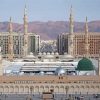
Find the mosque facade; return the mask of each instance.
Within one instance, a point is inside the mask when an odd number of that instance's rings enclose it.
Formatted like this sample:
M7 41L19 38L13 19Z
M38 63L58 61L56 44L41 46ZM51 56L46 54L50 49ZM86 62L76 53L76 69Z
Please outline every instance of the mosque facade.
M0 79L0 93L3 94L37 94L41 93L42 94L44 92L48 92L52 91L56 94L99 94L100 92L100 76L16 76L18 77L14 76L11 76L7 77L1 76Z

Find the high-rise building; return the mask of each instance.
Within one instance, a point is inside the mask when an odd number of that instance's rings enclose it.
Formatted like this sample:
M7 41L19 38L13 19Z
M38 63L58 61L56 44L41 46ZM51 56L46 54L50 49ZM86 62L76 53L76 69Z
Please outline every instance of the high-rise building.
M64 54L65 52L68 53L68 34L67 33L63 33L60 35L58 35L57 42L57 49L59 54Z
M89 39L88 37L89 45L89 49L88 56L93 57L93 56L96 57L98 56L100 48L99 43L100 45L100 33L89 33ZM76 34L75 37L75 46L74 46L75 48L74 53L75 51L74 55L85 55L86 53L84 44L85 42L85 34L83 33L84 34L78 33L80 34Z
M31 52L36 55L40 52L40 36L32 33L29 34L28 45L28 51Z
M15 58L18 57L23 57L24 56L23 53L24 45L23 47L24 42L24 38L23 33L20 33L12 32L13 44L13 55ZM28 33L29 37L28 35L28 55L31 51L33 54L37 54L39 52L40 42L40 36L35 34L36 33ZM2 56L8 58L8 56L10 55L9 51L10 53L9 48L10 48L9 45L10 45L9 42L9 32L4 32L0 33L0 44L2 52Z
M8 58L11 62L13 59L14 58L23 57L27 56L31 51L34 55L35 54L39 53L40 45L40 36L35 34L36 33L28 33L28 27L27 14L27 10L25 5L24 14L24 19L23 17L24 23L24 33L21 33L13 32L13 27L11 18L10 17L9 28L9 32L1 32L0 35L0 44L2 52L3 57Z
M69 24L70 28L69 26L70 30L69 28L70 32L68 33L63 33L58 36L57 41L57 46L59 54L64 54L64 52L66 52L73 56L81 57L85 56L92 57L98 57L99 52L100 48L100 33L98 32L99 33L95 32L88 32L88 25L87 18L86 16L86 20L84 32L77 33L73 32L73 25L74 27L73 22L72 11L71 9L70 20L70 24L69 22L70 26Z
M100 44L99 46L100 42L100 33L90 32L89 31L88 42L88 47L89 45L88 49L89 48L88 52L88 56L91 57L98 57L99 52L100 48ZM86 49L85 44L86 46L85 41L86 37L85 33L74 33L74 41L73 46L74 44L73 48L74 46L73 55L76 56L81 56L81 57L86 55L87 51L86 53ZM58 51L60 54L64 54L64 52L67 52L68 54L68 36L69 34L68 33L64 33L64 34L59 35L57 42L58 46Z

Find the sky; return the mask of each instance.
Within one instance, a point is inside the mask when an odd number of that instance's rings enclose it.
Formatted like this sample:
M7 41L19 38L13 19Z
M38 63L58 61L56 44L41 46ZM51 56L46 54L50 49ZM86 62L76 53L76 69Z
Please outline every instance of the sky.
M78 21L81 22L85 21L85 17L87 16L88 17L88 21L99 20L100 20L100 0L0 0L0 22L7 21L9 21L9 17L12 17L13 22L22 23L23 23L23 18L25 3L27 7L28 19L29 22L34 21L68 21L69 19L70 10L71 4L73 7L73 13L74 21Z

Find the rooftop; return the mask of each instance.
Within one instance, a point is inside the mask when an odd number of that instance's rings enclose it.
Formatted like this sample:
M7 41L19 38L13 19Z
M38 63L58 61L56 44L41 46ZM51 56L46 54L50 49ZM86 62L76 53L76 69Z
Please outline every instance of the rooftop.
M57 76L53 75L52 76L50 75L49 75L45 76L47 75L43 76L35 75L33 76L0 76L0 83L15 83L20 81L24 81L28 82L29 81L33 81L35 83L66 83L73 82L77 82L82 81L80 82L84 81L99 82L100 82L100 76Z

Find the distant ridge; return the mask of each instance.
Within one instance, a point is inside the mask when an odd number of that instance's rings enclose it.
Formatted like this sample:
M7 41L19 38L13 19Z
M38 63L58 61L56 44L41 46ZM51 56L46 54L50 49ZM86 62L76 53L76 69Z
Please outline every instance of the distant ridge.
M59 34L67 32L69 32L69 22L65 21L51 21L45 22L36 21L32 22L27 23L29 24L28 27L28 32L33 32L41 36L41 39L47 40L50 39L56 39L58 35ZM89 28L89 32L100 32L100 20L96 20L98 21L92 21L88 23ZM84 22L74 22L74 32L84 32ZM23 24L13 23L13 30L16 32L23 32ZM8 22L0 22L0 32L7 32L8 30Z

